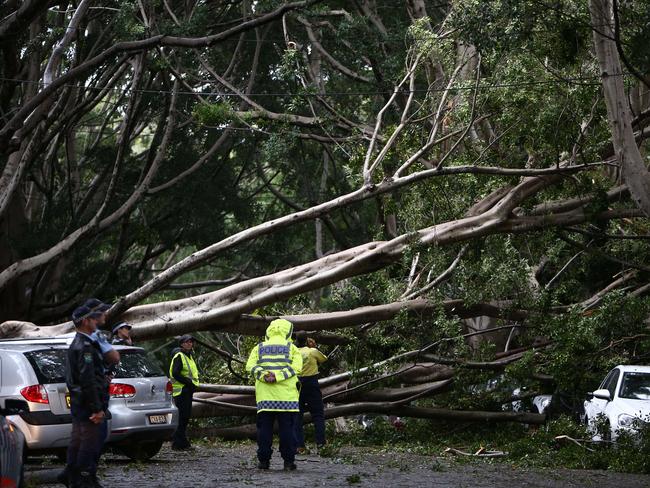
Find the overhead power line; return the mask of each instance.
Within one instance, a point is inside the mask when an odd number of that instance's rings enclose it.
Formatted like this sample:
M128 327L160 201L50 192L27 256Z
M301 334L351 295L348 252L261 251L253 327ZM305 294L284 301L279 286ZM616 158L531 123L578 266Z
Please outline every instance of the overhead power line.
M548 85L549 86L563 85L596 86L601 84L599 75L564 78L558 78L550 80L542 80L502 83L496 83L479 85L479 89L488 90ZM392 92L392 88L381 91L362 91L313 93L305 92L267 92L247 93L246 96L269 97L316 97L320 98L337 97L362 96L384 95ZM477 87L473 84L469 84L440 88L428 88L400 91L405 94L414 93L430 93L443 92L448 90L455 91L472 91ZM185 95L209 97L231 97L237 98L241 96L235 93L204 91L178 91L177 95ZM61 87L80 88L90 90L125 91L116 87L110 88L106 86L80 86L72 84L66 84ZM154 94L171 94L172 90L134 89L129 89L129 93ZM39 81L0 77L0 81L44 85ZM621 74L608 76L625 76L629 73ZM206 80L205 83L218 83Z

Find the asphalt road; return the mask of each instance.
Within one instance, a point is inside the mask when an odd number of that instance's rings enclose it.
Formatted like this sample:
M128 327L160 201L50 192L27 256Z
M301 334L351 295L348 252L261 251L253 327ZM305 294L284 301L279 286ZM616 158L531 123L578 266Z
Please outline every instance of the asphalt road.
M117 455L107 453L103 458L100 473L102 484L108 488L162 487L167 488L194 487L262 487L268 488L341 487L353 486L378 488L383 487L490 488L576 488L581 487L616 488L650 488L650 476L624 474L611 472L578 470L533 470L513 467L505 462L491 464L479 462L461 464L448 459L402 453L369 453L359 448L344 449L334 457L322 458L316 455L298 456L298 471L284 473L281 460L276 450L269 472L256 470L255 447L252 443L233 446L198 446L194 452L175 453L166 447L151 462L137 464ZM54 465L43 466L31 463L27 468L28 486L51 486L58 468Z

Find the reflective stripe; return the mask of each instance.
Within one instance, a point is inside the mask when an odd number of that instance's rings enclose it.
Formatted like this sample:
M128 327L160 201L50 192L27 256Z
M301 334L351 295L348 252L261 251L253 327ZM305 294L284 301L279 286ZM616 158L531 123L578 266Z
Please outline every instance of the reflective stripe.
M254 366L251 371L251 373L255 375L257 379L261 380L264 372L264 368L258 365L259 366Z
M299 410L299 402L295 401L287 401L271 400L263 401L257 402L257 410Z
M291 342L284 344L272 344L258 343L258 357L257 364L251 369L251 373L260 381L263 381L264 374L268 371L272 371L282 375L281 379L285 380L297 375L291 366L292 362L290 357L291 349ZM260 374L260 369L265 372Z
M287 365L283 366L267 366L263 367L264 370L275 371L281 371L286 369L290 369L291 368Z

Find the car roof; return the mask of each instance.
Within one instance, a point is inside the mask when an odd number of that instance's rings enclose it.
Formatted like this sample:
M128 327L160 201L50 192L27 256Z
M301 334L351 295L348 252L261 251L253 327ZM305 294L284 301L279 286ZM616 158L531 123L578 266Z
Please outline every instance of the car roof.
M6 339L0 340L0 351L7 351L26 352L38 350L53 349L62 349L67 350L74 337L57 337L32 338L16 339ZM113 345L114 349L121 351L127 350L144 351L142 347L123 345Z
M623 372L631 372L650 373L650 366L638 365L620 365L616 367L621 370Z
M64 350L68 348L68 344L64 343L44 343L36 344L14 343L0 342L0 351L27 352L39 350L52 349L64 349Z

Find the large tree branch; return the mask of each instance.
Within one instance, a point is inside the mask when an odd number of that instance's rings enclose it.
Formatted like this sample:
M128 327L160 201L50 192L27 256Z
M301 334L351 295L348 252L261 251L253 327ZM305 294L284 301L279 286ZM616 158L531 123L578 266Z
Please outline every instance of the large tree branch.
M622 176L631 193L633 199L646 216L650 216L650 175L647 170L642 156L636 143L632 127L633 121L625 90L623 75L613 29L613 9L612 0L590 0L590 12L592 21L594 45L601 71L603 89L612 139L616 156L620 163Z
M403 417L448 420L459 422L515 422L538 425L546 422L546 416L542 414L519 412L465 411L423 407L405 406L398 402L360 402L347 405L333 407L325 409L325 418L329 419L357 415L364 413L372 413L388 415L396 415ZM242 426L210 429L210 434L229 440L238 440L254 438L256 434L256 424L247 424ZM213 416L210 410L197 411L195 406L192 411L196 411L197 416ZM304 422L311 422L311 416L307 413ZM246 410L242 408L242 413Z
M323 203L249 228L194 253L170 267L136 290L122 298L109 313L113 315L124 311L189 270L193 269L207 262L224 251L243 243L298 223L319 218L337 209L380 195L434 176L465 174L485 174L514 176L519 175L553 175L570 174L598 166L596 165L538 169L518 169L472 166L458 166L420 171L403 177L385 180L378 184L367 184L354 191ZM518 198L513 193L512 198Z
M130 212L146 193L164 157L166 149L169 144L174 127L174 113L177 97L177 81L172 91L168 119L164 135L160 145L157 149L156 155L144 178L125 202L111 214L100 220L102 209L106 206L107 200L91 220L71 233L54 246L35 256L15 262L0 273L0 289L18 277L47 263L53 259L67 252L82 238L91 232L100 232L111 226Z
M81 0L78 5L68 25L62 38L54 47L43 74L43 84L46 88L52 82L60 63L62 56L69 45L77 34L77 30L82 19L86 13L93 0Z
M12 145L14 146L21 141L25 134L32 130L34 124L24 124L25 120L29 114L48 98L54 95L57 90L95 69L117 54L127 52L143 52L161 46L196 49L211 46L231 37L270 22L283 16L286 12L310 6L322 0L304 0L284 4L270 12L240 23L233 27L217 34L194 38L171 36L161 34L141 40L119 42L92 58L71 69L56 79L30 100L22 106L4 127L0 131L0 151L5 151L10 137L13 141Z

